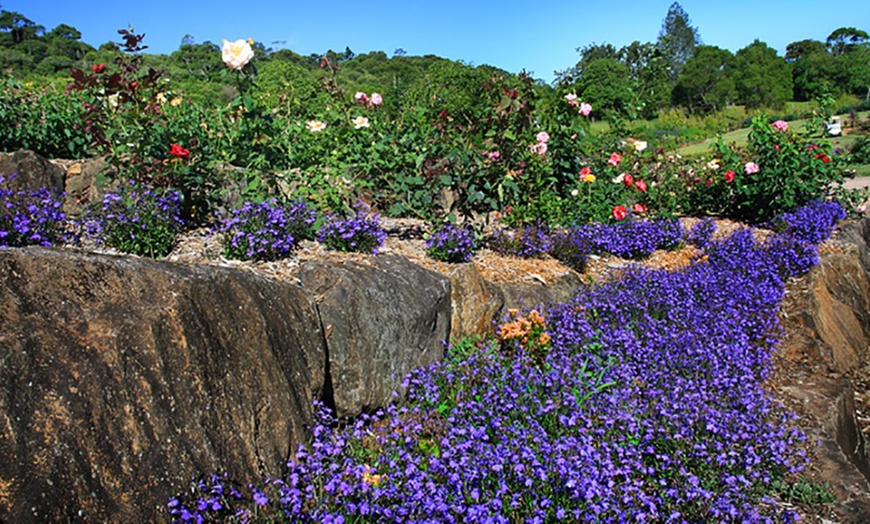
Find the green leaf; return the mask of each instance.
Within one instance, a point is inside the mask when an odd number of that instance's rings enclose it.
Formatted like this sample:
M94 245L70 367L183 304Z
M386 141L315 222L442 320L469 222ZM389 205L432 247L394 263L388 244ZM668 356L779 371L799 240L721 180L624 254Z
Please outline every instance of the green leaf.
M443 174L442 176L441 174L440 180L441 184L445 186L449 186L453 184L453 179L451 175L447 174Z

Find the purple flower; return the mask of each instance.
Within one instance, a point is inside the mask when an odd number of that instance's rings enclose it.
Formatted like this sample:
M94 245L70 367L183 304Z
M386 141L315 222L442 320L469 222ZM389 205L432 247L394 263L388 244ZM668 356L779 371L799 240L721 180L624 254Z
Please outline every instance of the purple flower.
M356 252L376 254L386 238L386 234L380 226L380 218L378 214L370 214L363 211L358 211L353 219L344 219L337 216L330 216L321 227L317 236L318 241L322 243L331 250L347 252Z

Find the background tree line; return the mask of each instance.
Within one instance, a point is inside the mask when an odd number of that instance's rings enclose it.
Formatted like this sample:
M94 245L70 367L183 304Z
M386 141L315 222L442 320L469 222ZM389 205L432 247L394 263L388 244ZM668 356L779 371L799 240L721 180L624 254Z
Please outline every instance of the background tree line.
M677 107L696 114L712 113L732 104L779 109L789 100L806 101L822 96L854 95L870 99L870 37L864 30L848 27L835 29L824 42L805 38L787 45L785 57L759 39L734 53L702 42L701 35L679 3L671 4L656 42L634 42L619 49L608 43L593 43L577 49L581 57L574 66L556 73L558 79L551 85L538 81L535 88L540 99L552 98L571 91L595 107L595 117L655 118L660 110ZM477 67L431 55L409 56L399 48L390 56L380 50L358 55L348 49L304 56L287 49L274 49L256 43L257 93L265 102L296 105L301 112L307 104L317 111L335 95L322 89L323 85L343 86L346 91L382 92L390 111L398 111L419 96L442 96L458 113L480 111L475 105L489 99L483 93L491 77L522 77L487 65ZM50 31L20 13L2 10L0 14L0 69L20 80L61 86L67 81L70 67L84 69L98 63L112 64L122 51L111 41L96 48L82 41L79 30L63 23ZM171 89L183 93L186 98L206 104L224 104L237 93L224 79L225 67L221 61L219 44L208 41L197 43L193 36L187 34L172 54L145 54L146 65L167 71Z

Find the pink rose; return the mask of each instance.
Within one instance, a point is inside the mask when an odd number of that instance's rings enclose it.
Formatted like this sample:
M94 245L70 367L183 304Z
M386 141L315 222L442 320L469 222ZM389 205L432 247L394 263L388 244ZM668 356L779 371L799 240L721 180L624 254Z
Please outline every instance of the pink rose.
M376 93L372 93L371 98L371 103L374 105L381 105L383 101L382 96L378 93L374 92Z
M630 187L634 184L634 180L632 175L627 173L624 173L623 182L626 186Z
M647 206L644 205L639 203L635 203L632 209L634 213L639 214L643 214L647 212L648 210Z
M574 93L569 93L564 96L565 100L567 101L570 106L576 106L580 103L577 100L577 95Z
M530 148L532 152L542 156L546 154L548 147L547 149L547 144L543 142L538 142L538 143L531 146Z
M744 170L746 174L753 174L759 172L759 167L756 163L752 162L749 162L745 164L745 168Z
M615 152L610 155L608 162L609 165L614 166L618 165L621 162L622 156L621 154Z
M788 123L783 120L779 120L773 123L774 130L775 129L784 132L788 129Z
M545 143L549 141L550 137L548 133L543 131L537 134L536 139L538 143Z
M647 190L647 186L646 182L642 180L639 180L635 182L635 187L641 192L646 192Z
M355 101L360 104L362 105L366 105L369 101L368 97L365 93L361 92L357 92L354 96Z
M581 102L579 109L579 113L584 116L588 116L591 112L593 107L589 104L584 102L582 104Z

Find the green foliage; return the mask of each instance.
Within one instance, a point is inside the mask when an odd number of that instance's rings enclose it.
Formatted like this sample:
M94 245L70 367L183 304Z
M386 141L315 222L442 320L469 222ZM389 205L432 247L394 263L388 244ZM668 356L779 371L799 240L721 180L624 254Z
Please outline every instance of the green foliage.
M584 100L589 101L593 106L595 115L624 114L628 113L630 117L634 116L632 101L634 97L631 84L626 80L630 78L630 69L624 64L612 59L601 59L593 62L585 69L582 77L576 87L578 95Z
M852 162L860 164L870 164L870 136L865 135L858 138L852 145L850 150Z
M51 158L83 158L89 156L90 137L84 133L79 125L80 119L80 110L83 100L80 96L63 94L51 88L36 89L7 78L0 89L0 151L14 151L20 149L32 150L43 156Z
M682 69L672 95L673 102L698 113L708 113L721 110L736 98L736 90L733 74L735 59L731 52L714 46L697 46L694 56L690 58Z
M792 96L793 85L789 67L783 58L778 56L776 51L763 42L756 40L751 44L739 50L735 57L735 80L739 102L750 108L764 107L773 108L781 108Z
M842 155L833 155L830 143L805 139L791 131L778 130L761 118L753 118L748 146L744 152L720 142L717 146L722 172L733 171L733 180L729 182L724 178L716 178L708 193L723 205L723 211L729 216L755 223L765 221L780 213L793 209L811 200L823 199L838 193L837 187L844 181Z
M672 82L676 80L679 76L683 66L694 54L695 47L702 43L698 29L692 26L688 15L678 2L672 3L664 20L658 38L658 44L670 66Z
M772 491L779 493L785 501L813 506L835 502L836 497L831 490L829 482L820 483L809 480L805 477L801 477L793 482L789 482L781 480L775 480L771 482L771 487Z

